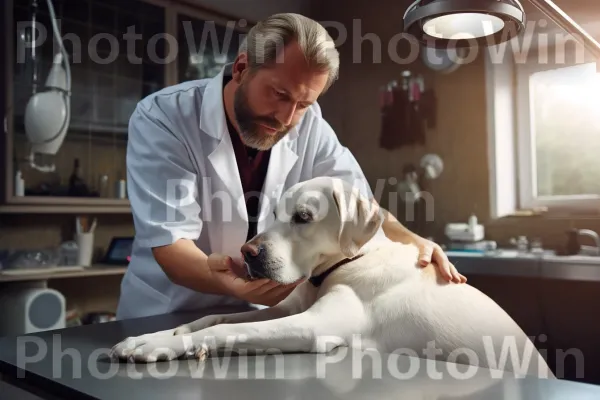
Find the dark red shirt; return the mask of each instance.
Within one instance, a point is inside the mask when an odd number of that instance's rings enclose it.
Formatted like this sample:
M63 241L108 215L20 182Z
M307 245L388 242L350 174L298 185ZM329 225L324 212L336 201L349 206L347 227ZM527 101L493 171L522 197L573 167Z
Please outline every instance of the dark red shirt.
M270 156L270 151L261 151L245 146L234 126L226 115L227 123L237 163L238 170L241 180L243 191L245 195L246 206L248 214L249 224L249 228L247 234L247 241L257 234L257 224L259 213L260 199L268 167ZM231 78L225 74L223 85L224 87Z

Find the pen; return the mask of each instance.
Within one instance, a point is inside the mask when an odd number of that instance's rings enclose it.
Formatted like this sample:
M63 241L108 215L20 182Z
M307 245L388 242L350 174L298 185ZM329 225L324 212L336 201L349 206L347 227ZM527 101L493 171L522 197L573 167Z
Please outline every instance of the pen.
M95 217L93 221L90 229L89 232L94 232L95 229L97 224L97 218L96 219Z

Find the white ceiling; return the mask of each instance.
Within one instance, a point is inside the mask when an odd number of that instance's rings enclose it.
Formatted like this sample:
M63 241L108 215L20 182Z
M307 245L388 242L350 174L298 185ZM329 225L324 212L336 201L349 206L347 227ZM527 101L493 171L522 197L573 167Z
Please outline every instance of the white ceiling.
M584 29L589 34L596 39L600 41L600 1L596 0L554 0L554 3L566 13L570 18ZM547 18L534 6L527 0L522 0L523 7L525 8L528 21L540 21ZM562 29L553 23L549 23L547 29L537 28L535 32L554 33L565 33Z

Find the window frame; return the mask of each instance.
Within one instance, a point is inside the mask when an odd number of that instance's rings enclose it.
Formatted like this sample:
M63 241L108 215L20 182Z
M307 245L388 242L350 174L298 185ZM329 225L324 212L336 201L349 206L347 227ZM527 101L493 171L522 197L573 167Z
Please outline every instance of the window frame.
M517 168L518 192L518 204L520 209L532 209L545 208L549 214L600 214L600 195L593 195L537 196L536 156L534 145L533 123L531 113L530 77L535 73L545 71L568 67L572 67L595 62L587 57L580 59L581 55L571 54L567 56L555 47L552 51L548 51L548 63L543 64L539 63L537 58L529 57L527 62L515 64L516 125L516 148L518 164ZM552 58L561 62L549 62ZM538 57L537 51L533 57Z

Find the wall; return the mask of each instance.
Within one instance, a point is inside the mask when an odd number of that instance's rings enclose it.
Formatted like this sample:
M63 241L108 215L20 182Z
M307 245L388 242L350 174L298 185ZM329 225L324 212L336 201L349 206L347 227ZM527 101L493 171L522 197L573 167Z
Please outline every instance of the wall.
M441 156L445 163L445 170L439 179L428 184L426 190L432 193L434 199L432 220L418 229L427 234L438 234L446 221L457 219L466 220L473 208L482 213L489 208L489 201L487 197L486 134L484 71L484 64L481 58L449 75L433 74L426 70L405 44L390 52L389 45L402 30L401 20L407 2L376 0L367 5L362 2L347 2L344 8L322 5L318 10L317 18L322 21L340 21L348 30L348 38L340 49L342 60L340 79L321 100L323 111L344 144L348 146L357 158L374 190L378 184L392 178L400 179L405 165L409 163L417 163L424 154L432 152ZM393 80L400 80L404 69L424 75L426 88L434 88L438 103L437 128L428 130L425 145L391 150L384 149L379 146L380 124L379 87ZM384 207L389 207L402 220L410 224L402 204L394 208L393 199L387 193L379 200ZM416 61L409 64L403 64L395 61L396 55L401 59ZM376 46L366 35L376 34ZM386 185L386 190L392 189L391 185Z
M432 235L438 241L445 241L443 232L446 222L466 221L473 210L486 226L487 238L508 246L510 237L521 235L541 238L546 245L553 247L562 246L565 241L565 231L572 227L600 230L600 219L557 219L537 217L515 217L492 220L490 216L488 149L486 108L485 67L483 52L472 62L447 75L433 73L425 69L418 59L409 64L396 63L387 46L402 29L402 16L409 1L374 0L367 3L358 1L346 2L340 7L338 2L314 2L315 18L330 25L332 20L345 25L349 38L339 47L342 59L340 79L320 101L324 113L343 143L349 147L361 165L374 190L391 177L400 178L406 163L417 163L424 154L432 152L441 156L445 164L443 175L437 180L428 182L424 189L433 194L433 211L426 223L417 223L411 219L412 211L400 202L396 208L387 190L381 199L382 206L389 206L394 213L411 228L424 235ZM437 97L437 128L428 130L425 145L390 151L379 147L380 117L378 88L392 80L399 80L404 69L424 74L427 88L433 88ZM373 56L375 47L368 34L376 34L382 44L380 60ZM409 59L406 45L396 53L402 58Z

